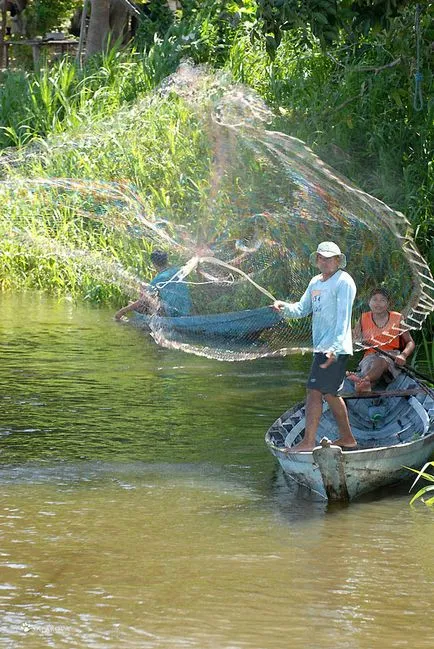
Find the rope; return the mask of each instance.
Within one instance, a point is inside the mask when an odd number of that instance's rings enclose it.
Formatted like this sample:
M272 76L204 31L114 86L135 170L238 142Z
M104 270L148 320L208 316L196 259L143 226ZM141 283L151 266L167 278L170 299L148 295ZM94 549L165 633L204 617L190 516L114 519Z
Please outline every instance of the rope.
M277 299L266 289L257 283L253 280L244 272L240 269L233 266L214 257L203 257L198 260L200 261L207 262L221 266L226 268L242 276L248 281L258 290L266 296L273 302Z
M266 289L258 284L240 269L233 266L214 257L202 257L196 256L191 259L180 269L172 276L172 278L165 282L158 283L158 287L159 289L163 288L170 283L183 281L187 275L193 271L197 267L200 262L206 262L226 268L242 276L254 286L258 290L269 298L273 302L277 299Z
M423 108L423 99L422 88L423 74L420 69L421 65L421 55L420 51L421 47L421 28L420 24L421 4L416 4L415 21L416 47L416 61L415 84L413 106L416 111L421 111Z

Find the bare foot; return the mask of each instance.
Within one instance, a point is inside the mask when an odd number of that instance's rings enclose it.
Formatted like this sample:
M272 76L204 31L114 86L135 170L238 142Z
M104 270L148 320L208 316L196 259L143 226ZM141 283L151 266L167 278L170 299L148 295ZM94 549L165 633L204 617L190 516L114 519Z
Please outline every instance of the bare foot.
M348 437L350 438L338 438L337 440L333 441L332 440L332 445L335 446L339 446L344 449L346 450L356 448L358 447L356 440L352 437Z
M307 452L311 452L315 446L315 444L309 444L303 440L296 445L292 447L284 449L284 452L289 453Z
M355 386L356 392L371 392L372 390L370 379L366 377L362 377L356 384Z
M355 388L356 392L370 392L372 388L371 389L371 384L370 380L368 376L363 376L357 373L351 372L347 372L345 377L355 384Z

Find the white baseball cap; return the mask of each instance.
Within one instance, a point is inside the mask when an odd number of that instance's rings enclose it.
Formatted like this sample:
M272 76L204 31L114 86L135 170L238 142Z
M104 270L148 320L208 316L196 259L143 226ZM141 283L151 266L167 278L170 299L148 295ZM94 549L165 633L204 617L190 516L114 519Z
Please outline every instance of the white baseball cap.
M345 254L342 253L338 245L333 242L326 241L320 243L317 248L317 250L310 255L310 261L312 265L316 265L316 258L317 254L327 258L335 257L339 257L339 268L345 268L347 263Z

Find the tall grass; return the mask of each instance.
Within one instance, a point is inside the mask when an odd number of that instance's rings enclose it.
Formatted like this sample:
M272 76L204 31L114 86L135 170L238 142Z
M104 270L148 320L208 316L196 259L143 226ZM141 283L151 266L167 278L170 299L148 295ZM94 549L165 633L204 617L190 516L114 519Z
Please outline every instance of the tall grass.
M187 130L188 146L180 144L176 152L168 147L168 139L187 118L186 108L174 102L139 102L140 98L148 96L161 81L177 67L181 55L169 33L166 40L156 41L146 52L110 50L93 60L82 71L69 57L38 72L5 72L0 87L0 146L4 151L0 159L1 177L13 180L58 177L102 181L117 182L124 179L133 184L138 193L151 194L152 200L147 196L145 202L150 211L166 206L178 185L175 171L184 167L187 188L190 162L178 154L181 148L191 156L191 140L197 139L197 124ZM58 293L67 293L100 302L109 301L119 305L128 294L136 295L140 278L149 279L149 256L153 244L140 237L129 237L128 244L122 238L125 233L116 223L101 224L92 211L65 204L61 195L56 197L48 187L20 191L3 189L0 210L0 226L3 243L0 259L0 285L3 289L35 287ZM120 272L116 259L122 268L130 269L130 274ZM179 187L180 194L186 194L186 187Z
M65 58L51 67L45 67L39 72L4 72L0 88L0 148L24 145L35 139L42 138L58 133L74 130L88 124L106 119L117 112L121 108L154 89L164 78L176 69L180 59L180 51L169 34L164 41L158 41L143 53L135 50L121 51L114 48L95 58L82 70L69 58Z
M3 176L9 181L0 188L0 232L3 243L0 259L0 286L4 288L33 287L118 304L129 295L137 295L142 280L150 278L149 256L153 246L152 232L142 222L149 215L165 218L168 211L173 222L182 220L184 214L196 214L203 206L203 189L199 180L208 176L209 156L203 126L181 99L156 94L112 114L110 118L98 120L74 130L39 141L3 157Z

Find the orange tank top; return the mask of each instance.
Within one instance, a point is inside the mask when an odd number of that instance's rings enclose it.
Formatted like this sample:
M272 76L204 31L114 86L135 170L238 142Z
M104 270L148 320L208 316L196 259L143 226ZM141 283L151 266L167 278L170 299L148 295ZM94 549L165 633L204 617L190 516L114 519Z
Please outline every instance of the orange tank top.
M361 318L361 322L362 338L365 345L370 345L369 349L365 350L365 356L374 353L379 350L392 351L400 349L400 335L402 332L401 322L402 316L400 312L389 312L389 319L384 327L378 327L375 323L372 316L372 311L362 313Z

